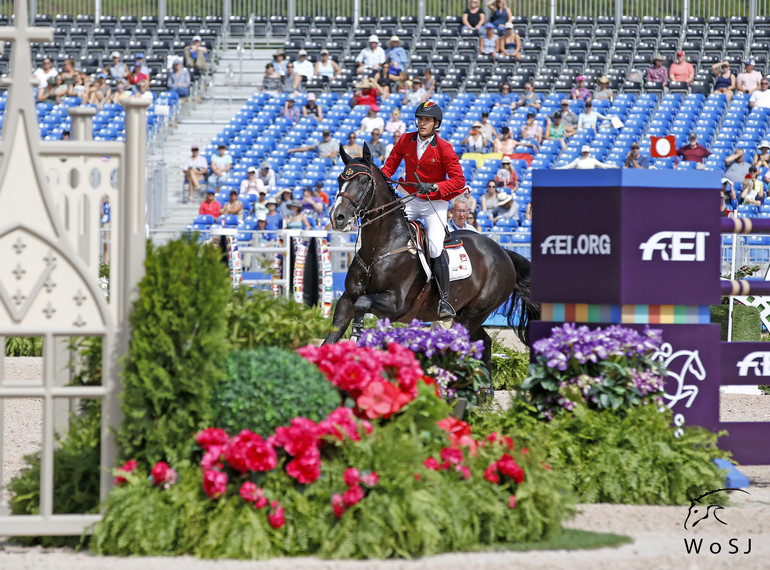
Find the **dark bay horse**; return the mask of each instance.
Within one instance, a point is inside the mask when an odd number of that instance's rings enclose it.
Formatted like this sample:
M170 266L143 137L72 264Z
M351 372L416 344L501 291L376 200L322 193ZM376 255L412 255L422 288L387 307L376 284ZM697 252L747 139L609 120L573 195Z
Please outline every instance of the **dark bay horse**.
M340 189L330 214L332 228L341 231L360 219L361 246L349 268L345 282L345 290L336 307L333 319L335 330L327 336L324 343L337 342L354 319L353 336L360 336L365 313L369 313L398 322L409 322L415 318L425 321L436 321L439 293L434 279L428 282L415 248L414 234L404 213L403 206L384 175L372 161L370 150L365 143L362 158L351 158L341 146L340 153L346 167L339 179ZM457 313L455 320L467 328L473 341L484 340L484 360L489 367L491 360L491 340L482 325L491 313L507 302L505 312L511 327L517 306L521 307L521 316L515 330L520 339L528 345L527 322L539 317L539 308L529 300L529 261L519 254L506 250L489 238L473 231L458 231L451 236L461 238L472 263L473 271L470 277L450 282L450 301Z

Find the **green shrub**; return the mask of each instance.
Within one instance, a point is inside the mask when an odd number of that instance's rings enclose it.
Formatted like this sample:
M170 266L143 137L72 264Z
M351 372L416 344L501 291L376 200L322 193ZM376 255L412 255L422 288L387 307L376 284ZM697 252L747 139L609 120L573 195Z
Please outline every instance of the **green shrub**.
M529 352L520 352L495 344L492 349L492 378L495 390L514 390L518 389L526 378L528 373L529 359Z
M736 301L733 308L732 341L747 341L756 342L761 340L761 330L762 326L759 308L740 304ZM718 305L710 307L711 322L720 324L722 340L727 341L728 311L728 305Z
M295 353L276 347L265 347L259 349L233 352L227 358L225 365L225 379L214 389L213 404L213 425L224 428L229 434L236 434L245 429L249 429L266 437L270 435L276 427L288 425L293 417L302 416L318 422L341 404L340 394L315 366Z
M628 407L624 412L611 410L591 410L584 407L577 407L574 415L563 414L550 421L537 420L531 415L536 408L518 399L508 411L497 413L476 414L473 421L474 429L493 430L511 434L520 445L543 445L546 451L546 460L555 470L565 476L581 502L601 502L635 504L687 504L690 499L709 489L722 488L725 474L713 462L714 458L729 457L730 453L716 448L719 435L699 427L687 427L681 437L675 438L672 427L672 413L668 410L661 412L654 406Z
M5 344L5 357L20 357L25 356L38 357L42 356L43 342L42 337L12 337L6 337Z
M187 456L195 433L211 423L211 392L222 377L221 367L227 354L225 307L232 294L226 266L220 262L221 253L216 247L202 247L194 237L184 237L157 248L148 243L144 277L139 284L139 295L130 319L133 330L124 369L121 405L124 416L118 435L118 439L124 459L136 459L144 467L161 460L176 461Z
M225 311L227 320L228 336L232 348L240 350L256 348L260 346L277 346L293 350L316 339L324 337L332 330L328 321L321 316L320 309L316 307L310 308L285 298L276 298L268 292L241 287L233 296Z

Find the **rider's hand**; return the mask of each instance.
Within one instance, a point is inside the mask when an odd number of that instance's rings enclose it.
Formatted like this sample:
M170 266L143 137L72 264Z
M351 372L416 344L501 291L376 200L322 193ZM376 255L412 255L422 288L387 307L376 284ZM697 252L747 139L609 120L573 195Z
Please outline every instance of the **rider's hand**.
M437 190L437 184L420 182L417 185L417 194L423 195L428 194Z

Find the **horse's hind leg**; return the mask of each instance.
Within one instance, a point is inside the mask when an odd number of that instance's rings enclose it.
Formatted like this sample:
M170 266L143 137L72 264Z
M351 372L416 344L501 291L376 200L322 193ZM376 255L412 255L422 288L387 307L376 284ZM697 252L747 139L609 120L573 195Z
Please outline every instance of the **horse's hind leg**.
M333 324L334 330L328 334L323 344L334 343L339 341L344 334L354 316L354 305L350 295L346 291L340 298L336 306L333 318ZM360 318L363 320L363 316Z

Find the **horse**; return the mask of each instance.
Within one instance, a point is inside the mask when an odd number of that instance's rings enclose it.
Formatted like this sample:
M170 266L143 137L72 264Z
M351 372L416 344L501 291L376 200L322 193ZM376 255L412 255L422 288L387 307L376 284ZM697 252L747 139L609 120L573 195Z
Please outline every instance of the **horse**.
M407 221L402 200L418 198L407 196L400 199L382 171L373 163L368 145L364 144L362 158L352 158L340 146L340 155L346 167L338 180L340 188L330 213L332 230L343 231L359 221L361 246L349 267L345 281L345 290L334 309L333 330L326 338L324 344L339 341L353 319L352 337L358 338L362 332L364 315L368 313L397 322L410 322L415 318L424 321L435 321L440 294L434 279L428 280L417 254L418 245L413 224ZM450 282L450 302L457 312L454 321L466 326L472 341L482 340L484 344L483 361L491 371L491 340L482 325L497 308L508 302L504 310L508 323L524 343L529 347L528 321L539 318L539 306L531 303L529 287L530 262L521 255L503 248L493 240L473 231L465 230L450 234L462 240L473 269L470 277ZM519 322L514 325L514 314L520 306Z

